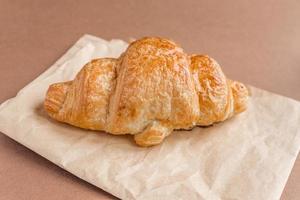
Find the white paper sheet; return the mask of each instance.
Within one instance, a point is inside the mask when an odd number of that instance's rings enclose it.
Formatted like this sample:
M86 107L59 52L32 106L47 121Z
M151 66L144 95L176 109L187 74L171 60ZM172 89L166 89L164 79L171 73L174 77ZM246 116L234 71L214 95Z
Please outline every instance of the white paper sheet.
M247 111L227 121L208 128L195 128L191 131L178 131L167 138L161 145L149 148L136 147L131 136L113 136L102 132L88 131L57 122L49 118L43 109L42 105L47 88L51 83L73 79L82 66L93 58L102 57L117 57L127 47L127 43L119 40L106 41L93 36L85 35L61 58L44 73L21 90L16 97L7 101L0 106L0 131L66 170L81 178L122 199L187 199L232 200L236 199L251 200L269 200L279 199L298 153L300 145L300 103L294 100L251 87L252 97Z

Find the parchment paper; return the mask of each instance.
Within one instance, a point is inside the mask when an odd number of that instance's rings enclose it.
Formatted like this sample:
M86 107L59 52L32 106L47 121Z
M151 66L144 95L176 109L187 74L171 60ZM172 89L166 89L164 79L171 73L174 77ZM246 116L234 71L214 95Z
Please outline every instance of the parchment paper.
M291 99L270 93L256 88L250 87L252 95L248 111L225 122L206 128L195 128L191 131L179 131L172 134L161 145L149 148L137 147L130 136L114 136L101 132L88 131L57 122L49 118L43 110L42 105L46 90L51 83L73 79L82 66L92 58L101 57L117 57L127 47L127 43L120 40L113 40L109 42L86 34L61 58L44 73L21 90L16 97L4 102L0 107L0 131L66 170L81 178L122 199L207 199L211 200L228 199L270 200L279 199L298 153L300 145L300 103Z

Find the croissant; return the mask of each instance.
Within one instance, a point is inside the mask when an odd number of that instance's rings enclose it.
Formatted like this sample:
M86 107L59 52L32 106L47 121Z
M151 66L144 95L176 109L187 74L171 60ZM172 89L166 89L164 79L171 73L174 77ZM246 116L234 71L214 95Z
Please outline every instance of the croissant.
M85 65L77 75L74 80L50 85L44 103L44 107L49 116L56 120L70 124L81 128L93 130L102 130L115 135L132 134L136 143L141 146L150 146L159 144L175 129L190 129L195 126L207 126L217 122L221 122L246 109L249 95L247 88L241 83L227 79L217 62L213 59L205 55L188 55L174 42L166 39L155 37L146 37L131 43L125 52L118 58L105 58L95 59Z

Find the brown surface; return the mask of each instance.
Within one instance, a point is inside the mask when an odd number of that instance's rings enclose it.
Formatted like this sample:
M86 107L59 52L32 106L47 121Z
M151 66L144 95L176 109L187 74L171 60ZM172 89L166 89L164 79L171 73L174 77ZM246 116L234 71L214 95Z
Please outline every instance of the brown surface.
M0 0L0 102L14 96L16 92L45 70L83 34L88 33L108 39L115 38L127 39L131 37L136 38L147 35L157 35L172 38L178 42L189 52L201 52L209 54L220 62L226 74L230 77L295 99L300 100L300 54L300 4L299 0L279 1L213 1L156 1L96 1L55 1L30 1ZM0 133L0 199L109 199L113 197L73 176ZM295 200L300 198L300 159L298 159L282 195L282 200Z

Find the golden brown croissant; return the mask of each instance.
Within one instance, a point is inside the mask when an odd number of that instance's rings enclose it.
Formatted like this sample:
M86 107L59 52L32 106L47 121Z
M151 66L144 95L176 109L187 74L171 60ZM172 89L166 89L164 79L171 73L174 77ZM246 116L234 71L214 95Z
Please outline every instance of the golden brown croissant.
M131 43L127 49L118 59L110 58L95 59L84 66L73 81L52 84L48 89L44 105L46 111L53 118L59 121L71 124L78 127L94 130L102 130L112 134L133 134L137 144L141 146L149 146L158 144L175 129L190 129L196 125L205 126L222 121L246 109L248 96L248 89L241 83L226 79L218 63L210 57L201 55L187 55L180 47L170 40L152 37L147 37Z

